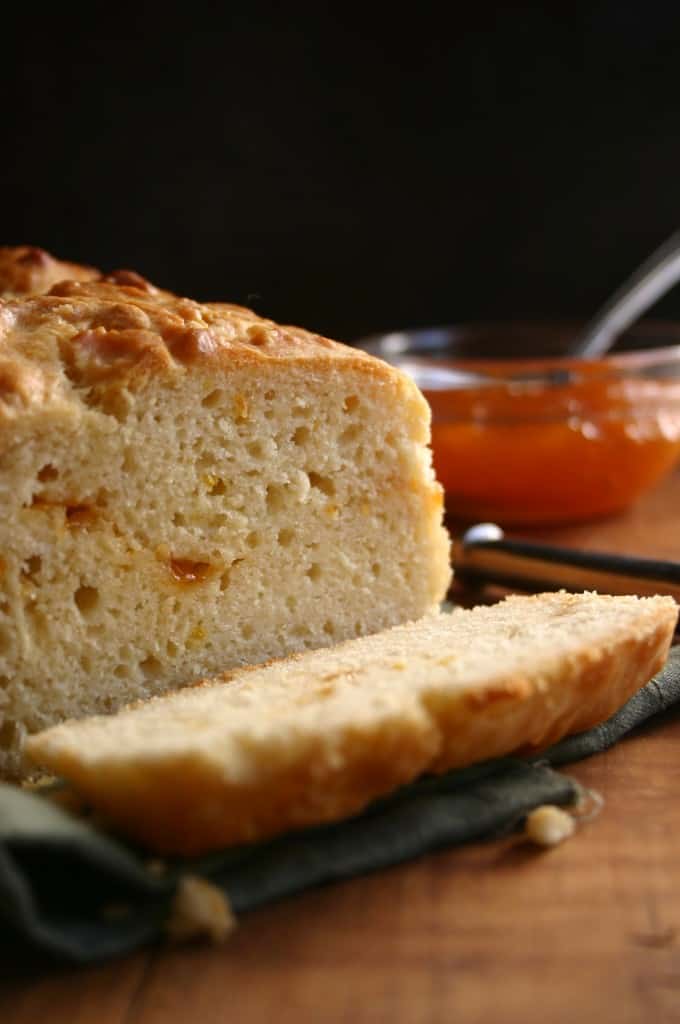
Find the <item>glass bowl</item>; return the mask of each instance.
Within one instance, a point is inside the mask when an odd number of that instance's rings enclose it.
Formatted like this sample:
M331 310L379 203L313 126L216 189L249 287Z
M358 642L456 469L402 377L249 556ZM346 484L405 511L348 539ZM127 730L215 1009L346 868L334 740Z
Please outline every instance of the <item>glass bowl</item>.
M410 373L432 408L432 444L436 474L445 488L448 514L459 521L492 520L504 526L572 523L609 516L623 510L671 471L680 458L680 324L644 320L626 333L607 357L591 360L572 359L564 354L579 325L560 323L507 323L416 329L369 337L355 344Z

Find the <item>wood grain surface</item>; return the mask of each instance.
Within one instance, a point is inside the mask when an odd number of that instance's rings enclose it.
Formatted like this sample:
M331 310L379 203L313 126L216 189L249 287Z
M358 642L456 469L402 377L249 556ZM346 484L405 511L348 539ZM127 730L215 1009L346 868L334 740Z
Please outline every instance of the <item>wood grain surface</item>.
M605 802L601 814L560 847L541 852L518 837L455 848L374 875L322 888L244 916L235 934L225 946L156 947L96 968L75 969L29 966L17 955L4 952L0 990L0 1022L11 1024L193 1024L269 1022L390 1022L394 1024L528 1024L680 1022L680 712L673 712L605 753L567 769L576 779L600 792ZM680 559L680 474L616 520L531 534L563 544Z

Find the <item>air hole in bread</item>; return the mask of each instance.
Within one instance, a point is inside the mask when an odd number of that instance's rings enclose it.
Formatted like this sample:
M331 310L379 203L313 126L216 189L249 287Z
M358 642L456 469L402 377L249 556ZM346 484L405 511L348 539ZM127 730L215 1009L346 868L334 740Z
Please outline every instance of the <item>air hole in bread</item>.
M177 512L173 514L172 521L174 526L178 527L182 527L186 525L186 521L185 517L181 512Z
M264 447L260 441L255 441L248 444L247 449L249 453L253 458L258 459L262 459L264 456Z
M73 529L87 528L95 523L97 513L91 505L85 504L74 504L72 505L67 505L65 511L67 526Z
M148 657L139 663L139 667L147 678L154 678L159 676L162 670L161 662L154 655L149 655Z
M278 533L278 542L280 546L285 547L289 546L293 540L295 535L294 531L289 528L282 528Z
M51 464L47 462L39 471L36 478L41 482L50 482L55 480L58 478L59 474L58 470Z
M166 644L166 652L169 658L173 659L177 656L179 652L179 648L177 644L171 640L168 640Z
M9 614L10 608L9 601L2 599L0 602L0 614L7 615Z
M196 560L177 558L171 558L168 563L168 567L171 575L177 582L189 584L199 583L204 581L211 575L213 568L209 562Z
M114 676L122 679L129 678L130 674L129 666L121 664L116 667L113 672Z
M49 631L48 626L48 621L43 611L38 609L35 602L31 602L25 607L26 620L34 641L40 643L47 643Z
M345 397L343 404L343 411L347 413L352 413L358 408L359 404L359 398L355 395L350 395Z
M221 496L225 494L226 490L226 485L222 479L211 474L209 474L206 478L207 491L210 496Z
M267 509L269 513L280 511L283 507L285 503L285 487L277 484L268 484L266 490L266 501Z
M11 636L9 630L0 626L0 653L7 651L11 645Z
M312 471L308 473L310 485L318 489L328 496L331 496L335 494L335 484L331 479L315 472Z
M290 611L294 611L297 606L297 598L293 595L287 595L285 601L286 606Z
M374 576L377 577L381 574L381 566L379 562L374 562L371 566L371 571Z
M202 399L202 405L207 408L213 408L223 402L224 398L224 394L223 390L218 388L211 391Z
M74 593L74 600L77 607L83 617L88 618L95 612L100 602L100 596L97 588L85 585L81 585Z
M350 443L356 440L361 435L361 427L357 424L351 424L340 434L340 441L343 443Z
M298 446L302 446L306 444L310 436L310 431L308 427L304 426L300 426L295 431L292 437L293 443Z
M40 573L42 566L42 559L37 555L28 558L24 563L22 569L22 576L29 578L35 578Z
M324 621L323 630L327 635L332 636L335 634L335 627L333 622L329 620Z
M52 507L57 506L60 504L59 502L51 501L44 497L44 492L37 492L32 497L30 503L22 505L25 508L29 507L39 510L43 509L48 510Z
M10 678L5 675L0 675L0 690L6 689L10 683Z
M253 548L258 547L261 542L261 538L260 534L256 531L252 531L247 535L246 540L248 547Z
M228 568L221 573L219 582L220 590L223 592L227 590L230 584L230 572Z
M247 640L251 639L254 634L254 628L252 624L247 623L242 626L241 631L242 637Z
M237 393L234 397L232 407L234 422L240 424L247 422L249 418L250 407L247 397L241 393Z
M267 390L264 394L264 398L267 402L271 402L276 396L276 392L273 390Z
M309 567L306 572L307 577L313 581L318 581L321 577L322 573L320 565L317 563L312 563Z

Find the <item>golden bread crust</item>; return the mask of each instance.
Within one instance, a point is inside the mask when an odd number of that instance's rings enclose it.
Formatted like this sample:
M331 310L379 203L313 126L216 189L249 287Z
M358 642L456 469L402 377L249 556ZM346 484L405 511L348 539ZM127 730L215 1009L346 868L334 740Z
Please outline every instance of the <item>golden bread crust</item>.
M340 363L346 368L357 368L369 376L398 384L411 401L424 405L424 400L408 377L372 356L298 327L281 326L243 307L224 303L201 303L160 290L132 271L119 271L93 280L64 280L53 286L47 294L32 294L0 301L0 424L4 413L14 420L17 407L42 404L49 394L53 402L71 401L82 405L78 392L95 387L99 393L140 389L150 376L180 379L183 374L196 368L218 375L238 366L257 365L264 377L274 363L303 364L323 370Z
M562 594L510 598L495 607L435 616L331 648L240 671L129 709L112 718L95 718L62 725L28 739L28 754L38 765L64 777L120 830L158 852L190 855L272 836L290 829L334 821L361 811L374 799L426 772L441 772L519 751L534 752L607 719L663 666L679 611L671 598L618 598Z
M100 272L95 268L59 260L42 248L25 245L23 246L0 246L0 298L20 297L24 295L45 293L57 283L66 279L77 280L91 280L99 276Z

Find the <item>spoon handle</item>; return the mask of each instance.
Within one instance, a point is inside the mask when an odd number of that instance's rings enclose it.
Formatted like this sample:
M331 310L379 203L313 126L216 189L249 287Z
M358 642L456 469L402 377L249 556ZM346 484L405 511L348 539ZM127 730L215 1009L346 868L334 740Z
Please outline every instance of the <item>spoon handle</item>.
M454 546L455 577L464 585L479 587L491 583L527 591L565 589L574 592L593 589L605 594L670 595L680 602L680 563L642 558L601 552L583 551L505 538L502 530L494 524L486 523L471 527Z
M598 357L608 351L618 336L680 280L680 230L676 232L664 243L631 275L587 325L567 351L570 357L588 358Z

